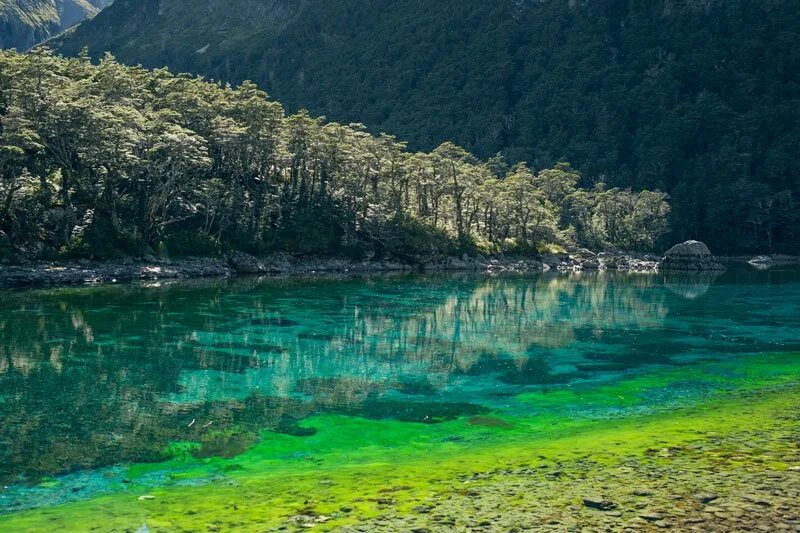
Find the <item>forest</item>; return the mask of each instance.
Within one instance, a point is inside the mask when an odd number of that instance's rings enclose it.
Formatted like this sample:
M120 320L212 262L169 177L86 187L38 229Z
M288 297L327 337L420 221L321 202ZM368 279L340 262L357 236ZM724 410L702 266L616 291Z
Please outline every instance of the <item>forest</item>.
M176 255L212 255L232 251L398 257L461 253L530 253L573 245L643 251L659 248L668 229L669 203L664 192L610 187L596 179L590 188L581 188L584 177L566 162L536 172L523 163L508 163L501 155L483 161L448 141L429 152L409 152L405 143L389 135L372 135L360 124L343 125L301 112L289 115L254 84L246 82L234 87L188 75L121 65L110 54L96 64L85 53L75 58L63 58L42 47L30 53L0 52L0 253L3 259L107 258L154 253Z
M698 238L720 253L800 253L800 157L800 11L796 0L495 0L384 1L214 0L118 0L95 18L52 43L60 53L76 56L85 45L97 59L110 50L123 63L195 73L236 84L249 78L285 105L290 114L302 108L337 121L365 123L371 133L388 132L408 142L412 150L431 150L447 139L484 159L500 152L510 161L527 161L534 172L567 160L585 176L579 185L590 188L598 181L614 187L661 190L671 195L670 242Z

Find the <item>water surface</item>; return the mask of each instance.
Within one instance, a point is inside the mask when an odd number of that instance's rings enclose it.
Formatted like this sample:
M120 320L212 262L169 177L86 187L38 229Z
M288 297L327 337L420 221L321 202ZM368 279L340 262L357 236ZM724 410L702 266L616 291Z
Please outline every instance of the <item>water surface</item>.
M452 449L454 454L479 441L538 438L581 421L609 421L673 410L774 378L796 380L800 359L800 274L793 270L758 271L739 269L718 275L647 275L608 273L495 277L463 275L194 281L175 284L4 292L0 311L0 514L90 499L99 495L164 487L212 485L242 469L256 471L292 464L295 471L313 471L315 459L345 464L375 460L375 453L423 457L427 452ZM591 395L613 390L609 398Z

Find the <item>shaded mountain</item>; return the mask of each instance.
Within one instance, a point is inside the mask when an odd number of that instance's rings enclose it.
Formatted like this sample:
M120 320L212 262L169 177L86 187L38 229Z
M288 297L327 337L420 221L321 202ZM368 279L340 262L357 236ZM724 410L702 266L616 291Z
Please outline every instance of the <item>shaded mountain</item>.
M110 4L112 0L0 0L0 48L16 48L20 50L25 50L78 23L97 14L100 10Z

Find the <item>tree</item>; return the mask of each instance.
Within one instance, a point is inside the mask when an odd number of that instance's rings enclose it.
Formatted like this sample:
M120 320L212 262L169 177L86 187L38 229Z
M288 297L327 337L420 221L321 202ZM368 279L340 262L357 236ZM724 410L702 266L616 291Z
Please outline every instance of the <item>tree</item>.
M162 250L178 253L211 253L234 248L258 253L274 250L308 253L367 255L433 255L464 251L532 252L550 244L590 244L652 248L665 229L668 210L664 194L598 187L588 192L579 188L582 177L566 162L534 173L524 162L510 167L500 155L485 163L454 143L446 142L430 153L409 153L405 143L389 135L372 136L364 125L327 122L304 111L289 116L251 82L235 88L165 71L125 67L109 55L94 66L86 56L64 60L43 49L28 55L0 51L0 227L4 253L41 257L63 255L97 257ZM751 208L756 234L773 239L792 224L790 196L760 196Z

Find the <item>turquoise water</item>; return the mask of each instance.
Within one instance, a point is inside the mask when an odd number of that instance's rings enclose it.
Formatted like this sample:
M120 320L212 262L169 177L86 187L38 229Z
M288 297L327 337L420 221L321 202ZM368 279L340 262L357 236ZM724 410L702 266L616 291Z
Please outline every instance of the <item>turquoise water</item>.
M266 432L309 440L320 429L305 421L327 415L434 425L467 416L476 425L503 427L500 417L525 419L545 413L565 419L612 419L696 402L732 385L729 380L696 380L695 367L716 368L722 378L736 378L736 359L759 354L800 353L800 272L793 270L756 271L738 268L720 276L643 275L614 273L494 277L464 275L192 281L184 283L5 292L0 308L0 514L73 501L121 490L130 476L128 466L166 461L181 443L192 442L193 459L234 458L254 447ZM591 390L646 374L677 371L669 385L622 405L539 404L525 400L526 394L570 390ZM136 483L159 487L169 482L170 469L153 468ZM207 477L191 479L185 483L208 483Z

